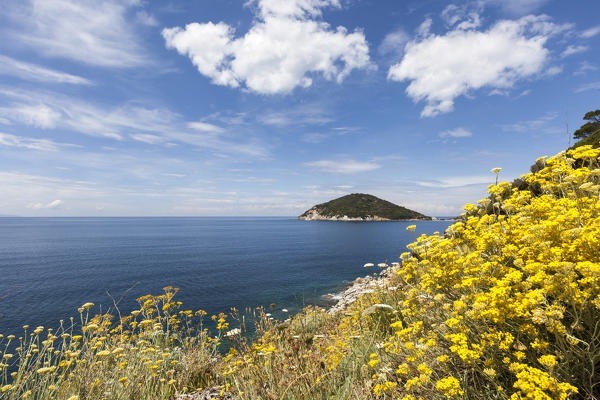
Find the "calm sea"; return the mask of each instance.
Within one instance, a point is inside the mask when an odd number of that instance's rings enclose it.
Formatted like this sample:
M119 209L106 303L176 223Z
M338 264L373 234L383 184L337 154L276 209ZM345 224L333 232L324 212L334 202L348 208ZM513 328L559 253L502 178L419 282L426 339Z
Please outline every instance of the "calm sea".
M203 308L210 313L227 312L232 306L242 310L249 307L276 305L274 315L284 317L280 310L284 307L293 312L307 304L324 304L324 295L335 292L357 277L367 274L362 264L369 262L395 261L415 237L404 229L410 224L417 224L417 234L444 231L451 221L397 222L335 222L301 221L291 218L237 218L0 218L0 334L20 333L22 324L56 327L59 320L77 315L77 307L86 302L93 302L106 308L113 304L107 292L117 299L130 288L120 305L122 313L130 311L136 306L135 298L145 294L160 294L164 286L171 285L181 289L177 296L187 309Z

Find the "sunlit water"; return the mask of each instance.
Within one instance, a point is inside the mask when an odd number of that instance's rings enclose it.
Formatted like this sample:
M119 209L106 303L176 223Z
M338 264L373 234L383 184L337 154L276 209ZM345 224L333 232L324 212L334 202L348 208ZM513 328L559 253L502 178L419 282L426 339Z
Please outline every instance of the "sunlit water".
M284 317L280 309L285 308L292 313L307 303L325 305L324 295L335 292L357 277L369 273L362 266L367 262L395 261L415 236L404 229L408 224L417 224L416 234L444 231L451 221L397 222L353 222L301 221L291 218L0 218L0 334L19 333L23 324L57 327L58 320L77 315L76 308L85 302L93 302L106 308L113 305L109 293L117 300L129 289L119 307L122 312L130 312L136 304L135 298L147 293L160 294L164 286L171 285L182 289L177 296L186 308L206 310L210 314L226 311L233 307L243 310L248 307L265 306L275 303L274 316Z

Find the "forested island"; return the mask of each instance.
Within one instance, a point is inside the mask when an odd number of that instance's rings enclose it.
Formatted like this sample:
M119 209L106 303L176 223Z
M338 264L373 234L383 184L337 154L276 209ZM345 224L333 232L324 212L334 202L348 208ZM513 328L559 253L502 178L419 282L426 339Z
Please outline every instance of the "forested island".
M355 221L387 221L410 220L429 220L433 219L420 213L398 205L369 194L358 193L354 193L320 204L314 206L298 217L298 219L307 220Z

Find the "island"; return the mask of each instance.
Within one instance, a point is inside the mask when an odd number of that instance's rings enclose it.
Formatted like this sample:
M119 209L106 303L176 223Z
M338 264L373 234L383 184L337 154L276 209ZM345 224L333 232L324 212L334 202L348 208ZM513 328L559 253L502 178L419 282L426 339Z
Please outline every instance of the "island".
M431 220L432 218L417 212L395 204L372 195L360 193L354 193L320 204L314 206L298 217L298 219L305 220L353 221L388 221L411 220Z

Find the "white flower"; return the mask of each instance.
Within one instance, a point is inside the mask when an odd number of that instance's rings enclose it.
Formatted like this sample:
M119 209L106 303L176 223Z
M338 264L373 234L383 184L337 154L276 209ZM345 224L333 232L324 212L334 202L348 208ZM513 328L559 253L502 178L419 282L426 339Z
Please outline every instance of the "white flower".
M380 310L393 311L393 307L387 304L376 304L372 305L377 309Z
M502 168L498 167L491 169L491 172L497 175L501 172Z

